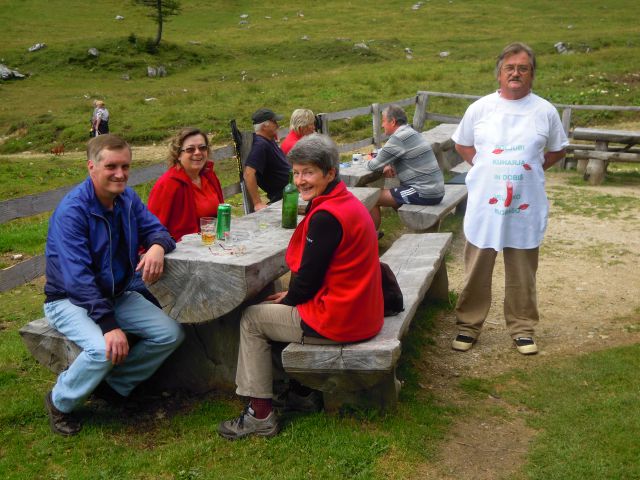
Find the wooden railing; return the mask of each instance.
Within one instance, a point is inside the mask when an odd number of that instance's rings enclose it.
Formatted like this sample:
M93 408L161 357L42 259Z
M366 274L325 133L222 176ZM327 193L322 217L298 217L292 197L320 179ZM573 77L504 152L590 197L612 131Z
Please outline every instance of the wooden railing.
M415 96L385 103L374 103L370 105L342 111L319 114L322 126L321 132L330 135L330 122L348 119L359 116L371 116L372 136L357 141L338 145L340 152L353 151L373 145L379 147L386 138L381 125L381 114L385 107L392 104L403 106L415 106L412 124L417 131L422 131L426 121L445 123L459 123L461 117L428 111L429 102L432 97L462 99L472 102L481 96L429 91L418 91ZM0 202L0 224L19 218L28 217L51 210L73 186L69 186L38 194L7 200ZM44 274L44 255L39 255L0 271L0 292L13 288ZM632 106L580 105L553 104L560 110L562 122L565 132L569 135L571 128L572 114L574 110L608 111L629 111L640 112L640 107ZM157 178L165 171L166 167L164 163L132 171L128 185L133 186L142 184ZM234 161L234 147L229 145L212 150L212 158L218 162ZM240 183L236 182L222 188L225 198L240 192ZM287 129L280 129L279 135L286 135Z

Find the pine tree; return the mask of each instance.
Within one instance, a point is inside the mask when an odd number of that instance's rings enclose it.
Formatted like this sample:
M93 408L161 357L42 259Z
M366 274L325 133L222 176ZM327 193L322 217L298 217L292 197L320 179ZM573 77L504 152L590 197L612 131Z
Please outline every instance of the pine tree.
M158 25L156 37L153 43L153 47L157 47L161 41L163 28L163 23L169 19L166 17L177 15L180 13L181 4L179 0L134 0L135 3L145 6L154 10L154 12L147 15L152 18Z

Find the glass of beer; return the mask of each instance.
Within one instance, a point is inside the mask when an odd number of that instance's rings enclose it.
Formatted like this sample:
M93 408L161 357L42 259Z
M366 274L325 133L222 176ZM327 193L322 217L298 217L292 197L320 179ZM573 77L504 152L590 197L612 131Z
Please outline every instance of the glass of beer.
M215 242L216 236L216 217L200 217L200 226L202 243L207 246L211 245Z

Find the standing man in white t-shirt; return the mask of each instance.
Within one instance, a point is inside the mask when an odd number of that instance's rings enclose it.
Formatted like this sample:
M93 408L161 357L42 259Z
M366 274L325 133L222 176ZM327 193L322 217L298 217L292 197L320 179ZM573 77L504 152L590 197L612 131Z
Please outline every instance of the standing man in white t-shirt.
M546 228L548 213L544 171L563 158L568 141L555 106L531 92L536 65L535 56L530 47L519 42L507 45L497 60L496 69L499 90L476 101L467 110L453 137L458 152L472 167L467 175L468 201L464 221L465 245L465 284L456 304L458 334L451 345L454 350L468 351L476 341L490 308L492 275L497 253L503 251L505 267L505 285L504 314L508 330L520 354L535 354L538 350L534 337L534 328L539 319L537 304L536 283L539 249Z

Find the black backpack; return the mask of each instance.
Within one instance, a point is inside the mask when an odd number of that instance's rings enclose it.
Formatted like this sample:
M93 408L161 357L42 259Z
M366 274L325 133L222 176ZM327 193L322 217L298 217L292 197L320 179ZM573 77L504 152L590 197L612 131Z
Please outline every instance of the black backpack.
M392 316L404 311L403 300L403 296L395 275L388 264L380 262L383 295L384 301L384 316Z

